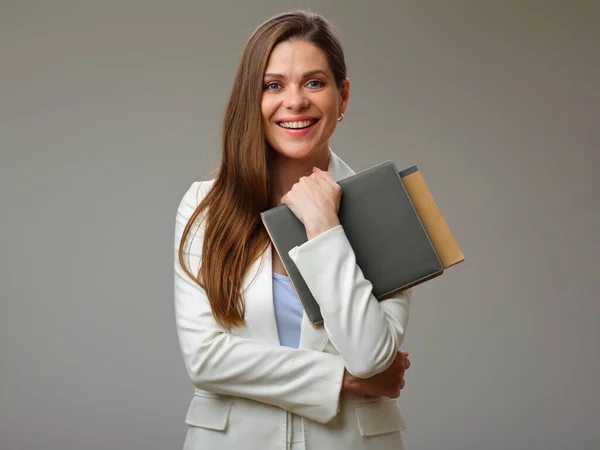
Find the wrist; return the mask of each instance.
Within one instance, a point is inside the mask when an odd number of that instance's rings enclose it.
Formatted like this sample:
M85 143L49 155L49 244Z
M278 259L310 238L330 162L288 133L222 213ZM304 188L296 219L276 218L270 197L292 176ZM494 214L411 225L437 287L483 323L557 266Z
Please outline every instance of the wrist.
M319 220L311 221L310 223L306 223L305 226L307 237L309 240L335 227L340 225L339 218L336 216L332 217L326 218Z
M349 373L345 368L342 383L342 391L349 392L355 392L356 390L356 378Z

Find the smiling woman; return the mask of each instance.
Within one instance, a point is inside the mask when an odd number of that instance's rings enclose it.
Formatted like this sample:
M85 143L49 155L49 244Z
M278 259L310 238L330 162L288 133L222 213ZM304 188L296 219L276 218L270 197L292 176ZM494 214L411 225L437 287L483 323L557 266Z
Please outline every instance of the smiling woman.
M184 449L223 449L299 450L307 448L338 448L357 450L389 448L402 449L403 419L396 399L404 385L404 372L411 365L406 353L398 352L406 331L411 291L403 291L380 302L372 295L371 284L363 276L337 215L342 193L337 181L355 173L329 148L329 141L348 106L350 90L343 51L333 25L320 15L304 11L293 11L274 16L260 25L251 36L242 55L224 117L221 164L216 179L193 183L182 199L177 212L175 236L175 311L177 332L184 362L195 391L185 419L188 426ZM313 294L322 308L325 328L312 327L260 220L260 212L281 203L287 206L305 226L308 242L297 248L294 261L305 277L326 277ZM350 353L345 345L338 350L333 342L356 342Z
M349 83L347 79L336 80L323 51L312 43L297 39L278 44L271 53L264 78L265 87L262 97L261 107L267 140L279 155L293 159L304 159L308 157L320 158L321 163L328 160L328 140L335 128L338 119L347 107L349 95Z

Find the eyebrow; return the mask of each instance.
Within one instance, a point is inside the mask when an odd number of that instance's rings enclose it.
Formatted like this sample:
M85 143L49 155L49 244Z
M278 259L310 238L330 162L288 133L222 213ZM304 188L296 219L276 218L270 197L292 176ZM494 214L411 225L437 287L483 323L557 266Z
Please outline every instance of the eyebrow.
M308 78L317 75L321 75L329 79L329 77L325 71L319 69L317 70L313 70L306 72L303 74L303 78ZM265 73L264 78L285 79L284 75L276 73Z

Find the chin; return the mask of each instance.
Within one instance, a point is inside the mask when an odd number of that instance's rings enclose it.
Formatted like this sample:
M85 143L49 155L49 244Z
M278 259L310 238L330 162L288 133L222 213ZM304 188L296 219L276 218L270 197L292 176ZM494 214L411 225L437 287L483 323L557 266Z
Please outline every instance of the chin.
M298 143L288 144L290 143L281 145L272 146L274 151L279 155L286 158L297 160L301 160L309 158L317 154L321 150L313 145L302 144ZM327 146L323 147L328 150Z

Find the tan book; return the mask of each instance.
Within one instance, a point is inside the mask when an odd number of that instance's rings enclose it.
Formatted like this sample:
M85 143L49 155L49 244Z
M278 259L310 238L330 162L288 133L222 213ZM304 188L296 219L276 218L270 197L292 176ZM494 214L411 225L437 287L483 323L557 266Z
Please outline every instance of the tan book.
M442 214L421 173L417 166L413 166L400 172L400 177L419 216L445 269L463 261L465 258L463 253Z

